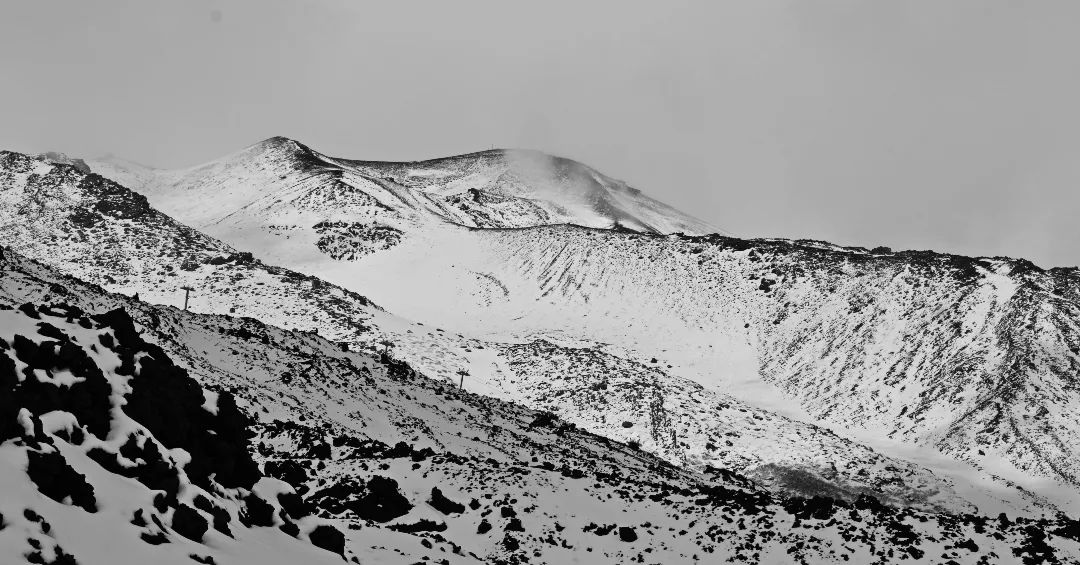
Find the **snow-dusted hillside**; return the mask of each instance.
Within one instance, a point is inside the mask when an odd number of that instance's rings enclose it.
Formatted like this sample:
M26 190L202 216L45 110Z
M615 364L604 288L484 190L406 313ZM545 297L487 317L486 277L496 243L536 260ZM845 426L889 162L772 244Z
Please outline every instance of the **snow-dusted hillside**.
M1080 523L1064 518L1032 520L890 508L865 495L851 503L825 498L779 497L730 471L709 468L698 473L668 464L632 447L581 431L551 415L454 389L387 357L342 351L336 344L309 333L290 332L249 319L197 314L143 303L64 276L8 250L0 259L0 376L8 359L16 381L15 408L22 411L12 437L2 436L4 497L0 502L0 560L14 562L36 552L47 562L66 556L86 565L123 562L282 563L340 561L339 557L309 544L316 541L358 563L672 563L710 560L768 564L857 562L1076 563L1080 557ZM244 429L256 432L249 444L267 476L256 479L254 498L244 490L253 477L235 478L219 456L209 468L197 463L215 441L248 442ZM159 458L182 480L175 500L155 492L151 464ZM56 481L37 464L20 462L58 452L81 478ZM92 405L70 401L101 381L108 383ZM30 379L59 394L32 395L27 384ZM229 425L209 440L198 435L208 425ZM170 410L203 425L181 426L185 420L156 413ZM254 421L233 415L231 399ZM314 512L291 529L292 517Z
M460 265L499 280L515 300L476 309L478 322L514 330L576 332L648 355L648 340L664 344L658 360L684 369L678 372L722 390L738 391L739 372L723 370L722 357L749 347L760 374L815 417L841 426L939 448L957 457L991 467L1000 459L1029 474L1058 479L1075 487L1080 476L1076 451L1080 444L1080 432L1075 425L1080 397L1074 383L1080 368L1080 275L1076 269L1041 270L1022 260L978 259L919 252L897 253L837 248L810 242L744 241L720 237L650 237L563 228L476 233L486 253L482 264ZM389 307L406 307L369 288L370 295ZM573 312L591 314L564 325Z
M1080 277L1075 269L1042 270L1023 260L961 257L931 253L839 248L826 243L653 235L555 225L566 218L482 221L465 205L466 217L414 197L448 193L463 187L456 179L474 179L499 152L395 166L326 158L297 143L276 138L224 160L188 171L125 173L121 167L105 173L133 181L163 210L257 256L360 292L396 314L468 336L502 342L546 339L583 345L735 396L754 406L831 427L881 444L920 446L1063 500L1078 500L1080 430L1074 425L1080 405L1074 378L1080 370ZM543 193L556 202L567 195L521 176L499 195ZM669 220L641 221L671 227L685 217L652 207ZM413 220L382 222L381 218L402 216L407 209ZM486 208L482 218L503 218ZM302 198L290 196L303 185Z
M429 376L457 382L466 370L469 390L554 411L575 424L614 439L632 441L670 461L700 469L706 465L728 468L756 476L776 489L803 494L831 494L853 499L860 493L872 493L885 502L931 508L1027 511L1054 507L1054 503L981 478L935 474L923 466L887 456L814 425L784 417L668 373L656 364L632 362L589 344L554 345L545 341L475 339L406 320L379 309L361 296L301 274L261 263L209 238L185 238L186 228L150 208L137 215L97 214L90 228L74 220L78 210L97 209L101 193L137 200L138 196L92 175L84 176L65 165L45 165L28 157L9 154L14 169L41 167L38 179L12 173L3 194L12 209L24 199L42 203L51 213L9 219L0 232L14 248L94 283L153 302L178 305L182 302L182 286L195 287L191 308L195 311L253 317L281 327L315 331L354 350L374 352L393 344L393 355L407 360ZM118 276L94 254L96 249L117 245L111 234L129 233L127 243L118 242L135 267ZM43 179L56 179L62 189L42 195ZM187 241L182 249L165 253L176 241ZM523 352L532 352L539 360L522 361Z
M850 436L929 447L1060 499L1075 500L1080 469L1076 464L1080 433L1074 424L1080 405L1075 380L1080 368L1080 277L1075 269L1041 270L1022 260L968 258L920 252L898 253L839 248L814 242L746 241L720 237L659 237L559 226L513 230L444 231L422 243L408 244L361 262L326 262L316 274L359 289L389 310L457 332L585 341L613 354L687 378L760 407L806 418L790 410L793 405Z
M458 508L429 490L428 479L471 493L489 475L525 488L516 498L566 490L566 496L534 505L551 520L568 511L557 500L628 495L623 474L660 471L696 486L705 480L753 494L754 505L779 503L796 515L809 504L841 529L849 528L836 512L874 499L909 515L924 510L931 538L951 537L958 512L1041 514L1078 508L1077 391L1080 287L1076 269L1041 270L1025 261L837 247L825 243L662 234L707 230L688 218L576 163L497 151L407 165L331 159L293 141L275 138L220 161L181 172L90 162L91 169L140 188L150 201L66 159L0 153L0 235L13 249L97 284L159 304L180 304L184 285L195 288L192 311L255 319L202 318L114 297L159 319L180 317L156 336L210 388L235 391L242 408L262 413L260 457L310 499L324 516L343 516L374 537L348 535L350 547L370 548L388 537L361 514L376 498L430 500L431 508ZM580 542L514 534L522 518L515 507L506 517L511 541L454 552L484 522L461 528L433 513L387 522L405 540L374 560L417 554L415 533L431 536L424 548L486 560L528 555L531 542L576 546L579 551L535 550L548 561L580 558ZM558 444L574 427L628 444L615 457L595 446L577 452L578 464L544 466L529 433L554 422ZM998 521L1005 563L1046 541L1072 552L1069 523ZM424 471L423 445L450 449L451 433L478 439L440 460L458 465L456 473ZM526 423L540 423L506 435L513 463L467 458L490 449L477 444ZM827 536L811 561L874 560ZM684 561L704 545L650 545L660 562ZM906 555L962 562L978 557L936 546ZM530 459L563 478L530 483L519 469ZM616 514L666 514L645 494ZM588 494L569 487L598 466L620 472L600 471ZM379 395L342 389L358 370ZM483 413L462 430L471 408L446 421L453 399ZM554 413L497 420L497 413L528 410L495 398ZM631 557L618 545L601 549L602 561L622 562ZM671 517L708 503L690 497L674 502ZM794 525L771 517L751 527L773 533ZM842 502L781 502L790 495L823 495ZM765 562L787 562L791 553L774 554L747 541ZM420 388L407 391L378 384L383 377ZM615 535L598 519L579 530ZM393 474L395 497L375 470ZM479 397L452 391L459 379ZM875 547L880 563L898 559ZM737 540L746 523L723 534Z

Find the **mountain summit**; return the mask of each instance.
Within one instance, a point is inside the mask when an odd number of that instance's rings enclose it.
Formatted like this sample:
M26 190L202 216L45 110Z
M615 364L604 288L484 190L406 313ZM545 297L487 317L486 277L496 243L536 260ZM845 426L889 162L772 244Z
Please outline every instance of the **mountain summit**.
M382 162L331 157L286 137L272 137L221 159L187 169L168 171L153 170L114 159L92 162L93 170L147 195L167 211L169 198L212 198L214 203L190 221L201 226L224 221L227 216L248 206L261 206L272 196L303 200L306 207L334 207L349 218L360 212L376 215L384 222L439 220L470 227L517 228L555 224L570 224L599 228L618 228L647 233L683 233L697 235L715 232L714 228L582 163L533 150L497 149L444 158L407 162Z

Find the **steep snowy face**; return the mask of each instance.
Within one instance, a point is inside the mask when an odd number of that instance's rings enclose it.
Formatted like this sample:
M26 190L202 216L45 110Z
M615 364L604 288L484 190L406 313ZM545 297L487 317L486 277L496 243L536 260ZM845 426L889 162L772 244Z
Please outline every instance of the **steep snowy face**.
M493 150L454 157L407 163L338 160L370 175L381 177L416 190L439 195L452 205L446 216L457 223L473 227L506 228L553 224L570 224L601 228L619 228L650 233L675 233L701 234L714 232L714 228L645 195L623 182L606 176L579 162L530 150Z
M197 270L199 264L216 257L235 256L235 249L176 222L151 208L146 198L98 175L81 171L75 166L53 163L21 154L0 151L0 234L8 245L34 250L36 254L53 256L94 272L103 280L123 288L128 281L154 275L161 279L177 276L174 269L162 270L162 257L186 264L185 270Z
M341 562L329 549L359 563L440 562L452 563L687 562L702 558L758 564L807 563L987 563L1020 561L1074 564L1080 556L1080 523L1062 516L1036 520L893 508L864 493L851 502L828 497L780 496L727 469L706 468L700 473L666 464L634 447L587 433L553 415L465 392L423 376L397 360L341 350L336 344L309 333L290 332L249 319L202 315L107 294L7 251L0 263L1 376L6 359L14 362L17 394L0 396L20 404L13 437L0 440L0 464L10 465L0 477L0 549L5 564L39 552L46 562L69 554L85 565L132 562L266 564ZM251 461L234 448L245 444L265 471L248 490L254 476L237 472ZM30 460L59 453L62 482ZM169 489L150 489L142 483L172 476L181 482L173 501ZM203 458L211 446L221 444L232 457ZM49 306L10 306L29 298L51 301ZM58 394L30 395L33 387L54 387ZM82 311L101 307L113 309L103 316ZM96 386L109 394L84 394Z
M148 301L183 306L187 301L191 308L206 312L258 315L268 322L309 331L333 327L338 340L353 340L366 331L364 322L377 309L364 297L340 288L325 287L314 277L261 263L252 256L179 223L152 208L142 196L96 174L86 174L67 164L54 164L17 153L0 152L0 235L4 243L29 256L60 266L68 273L126 294L137 294ZM258 303L259 312L244 307Z
M1080 276L1076 269L1042 270L1023 260L970 258L923 252L873 252L812 242L748 241L719 237L655 237L567 227L546 227L518 230L474 230L439 245L435 237L425 245L399 249L372 261L380 275L371 277L362 265L326 265L325 277L363 286L369 296L390 309L462 332L477 329L508 335L548 335L594 341L644 364L655 358L672 372L757 404L763 399L759 376L815 417L844 429L930 446L1003 475L1006 462L1022 474L1053 478L1075 488L1080 472L1076 450L1080 442L1075 422L1080 401L1075 379L1080 370ZM396 287L378 282L383 279L409 281Z

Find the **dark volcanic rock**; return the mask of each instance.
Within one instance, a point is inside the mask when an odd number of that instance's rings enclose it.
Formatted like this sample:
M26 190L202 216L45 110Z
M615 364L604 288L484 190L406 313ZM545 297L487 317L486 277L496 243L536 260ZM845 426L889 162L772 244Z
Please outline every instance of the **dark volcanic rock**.
M174 513L171 523L172 529L184 537L200 543L209 526L207 520L196 510L184 504L179 504Z
M96 501L93 487L86 481L85 476L72 469L61 454L57 452L42 453L31 450L28 454L28 465L27 474L41 493L58 502L62 502L69 497L73 505L78 506L89 512L97 512Z
M308 537L311 543L316 546L340 555L344 555L345 539L344 534L335 527L328 525L319 525L310 532Z
M244 510L241 515L241 520L245 525L266 527L274 525L274 507L258 496L253 493L244 498Z
M98 322L113 329L118 342L116 348L121 357L121 372L134 373L132 390L126 397L125 412L148 428L166 448L183 448L191 454L193 460L185 466L185 471L195 484L208 488L210 474L220 486L250 488L259 477L258 469L249 452L250 422L238 409L230 393L221 393L218 398L217 415L212 414L203 408L205 398L199 385L181 368L175 365L159 347L145 342L137 334L130 316L121 309L93 317ZM145 353L139 357L139 371L134 371L136 353Z
M431 498L428 502L431 506L445 515L462 513L466 510L464 505L453 501L447 498L437 487L433 487L431 493Z

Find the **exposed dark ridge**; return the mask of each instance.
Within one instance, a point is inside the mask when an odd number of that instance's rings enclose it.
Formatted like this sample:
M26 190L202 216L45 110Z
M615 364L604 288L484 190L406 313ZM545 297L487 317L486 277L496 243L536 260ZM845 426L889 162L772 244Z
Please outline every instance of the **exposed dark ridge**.
M365 165L369 166L386 165L416 165L449 162L464 159L482 157L503 157L509 152L518 150L498 148L477 151L448 156L416 160L371 160L346 158L326 155L325 157L347 165ZM299 156L315 158L322 162L324 155L304 143L292 138L278 135L270 137L252 145L248 148L276 149L295 152ZM535 153L555 157L537 151Z
M396 165L401 166L430 165L442 163L448 163L465 159L484 158L496 158L503 157L512 150L508 149L489 149L450 156L431 158L430 159L398 161L392 160L373 160L355 159L336 157L334 159L348 165L361 166L379 166Z
M1080 267L1058 267L1043 269L1026 259L1001 256L988 257L982 256L968 256L930 250L910 250L874 252L881 248L869 249L865 247L833 244L822 240L766 238L739 238L716 233L701 235L687 235L679 232L668 234L635 230L623 225L613 226L609 228L586 226L570 223L554 223L545 225L514 227L482 227L462 226L471 231L506 232L540 231L550 229L565 229L586 231L596 233L620 233L649 238L674 238L689 243L715 244L722 247L740 251L754 249L781 252L797 251L819 256L840 256L855 261L888 261L905 260L909 262L935 262L965 270L975 265L989 267L988 261L1003 261L1011 264L1013 268L1011 274L1015 275L1029 272L1044 273L1061 277L1080 276Z

